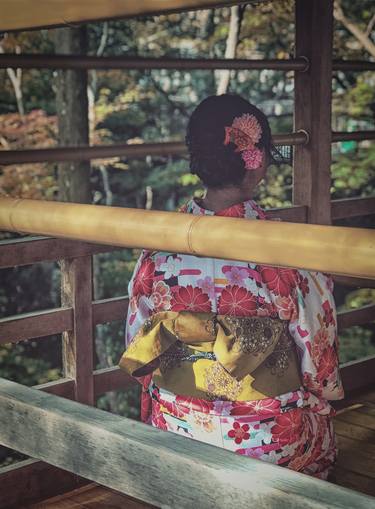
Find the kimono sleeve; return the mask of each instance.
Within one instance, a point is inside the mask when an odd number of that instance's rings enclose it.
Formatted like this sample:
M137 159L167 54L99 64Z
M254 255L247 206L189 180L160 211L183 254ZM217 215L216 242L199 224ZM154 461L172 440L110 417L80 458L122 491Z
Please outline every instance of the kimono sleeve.
M125 347L129 345L140 328L144 324L145 320L152 315L154 308L153 302L151 296L155 267L149 251L143 251L137 262L131 279L128 286L129 303L125 328Z
M344 395L339 369L338 342L336 308L333 293L333 282L331 276L318 272L298 271L298 283L296 288L297 306L297 317L290 322L290 331L295 340L299 355L301 372L303 379L303 384L306 389L317 396L330 400L342 399Z

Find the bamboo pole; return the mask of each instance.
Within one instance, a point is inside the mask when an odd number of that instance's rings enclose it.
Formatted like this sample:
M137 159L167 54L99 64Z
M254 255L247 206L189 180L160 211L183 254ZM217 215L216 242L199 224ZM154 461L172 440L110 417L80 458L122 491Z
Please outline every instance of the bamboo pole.
M22 199L0 198L0 229L28 233L33 233L119 246L143 248L227 259L233 259L277 266L302 268L342 275L366 278L375 278L375 231L367 229L265 221L246 221L242 219L213 216L193 216L189 214L110 207Z
M125 0L113 0L109 1L97 0L53 0L37 0L1 0L0 30L6 32L42 28L49 28L70 25L77 23L86 23L92 21L102 21L106 20L130 18L138 16L151 16L193 10L219 8L231 5L249 3L249 0Z

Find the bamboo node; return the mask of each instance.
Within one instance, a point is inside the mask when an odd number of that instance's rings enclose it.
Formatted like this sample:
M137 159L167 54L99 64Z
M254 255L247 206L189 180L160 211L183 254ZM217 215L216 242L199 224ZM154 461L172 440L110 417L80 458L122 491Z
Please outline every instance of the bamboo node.
M194 249L193 244L193 240L192 236L193 232L193 229L198 221L203 217L205 216L195 216L192 220L189 226L187 234L187 242L189 250L194 254L198 254L196 250Z

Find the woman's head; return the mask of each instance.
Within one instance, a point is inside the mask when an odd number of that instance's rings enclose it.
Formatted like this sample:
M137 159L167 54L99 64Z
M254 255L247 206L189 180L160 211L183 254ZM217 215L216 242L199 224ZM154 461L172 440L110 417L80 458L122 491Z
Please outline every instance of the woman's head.
M259 109L238 95L226 94L218 96L210 96L200 103L191 115L187 128L186 141L190 156L190 166L191 172L199 176L207 187L220 188L231 186L240 186L247 172L251 172L259 166L265 168L272 160L272 147L271 133L267 118ZM253 147L252 151L244 150L245 144L241 145L233 134L237 131L241 133L237 128L243 125L249 125L249 131L253 138L254 143L249 142Z

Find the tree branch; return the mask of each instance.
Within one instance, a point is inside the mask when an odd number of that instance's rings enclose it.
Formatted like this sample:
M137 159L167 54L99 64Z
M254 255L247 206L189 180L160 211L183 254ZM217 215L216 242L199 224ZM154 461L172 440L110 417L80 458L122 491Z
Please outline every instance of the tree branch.
M343 10L341 5L340 0L335 0L334 9L334 16L337 21L341 22L344 26L357 40L365 50L367 50L375 59L375 44L371 41L366 32L362 31L358 26L346 17ZM370 20L370 25L372 22Z

